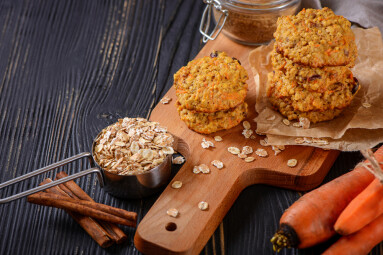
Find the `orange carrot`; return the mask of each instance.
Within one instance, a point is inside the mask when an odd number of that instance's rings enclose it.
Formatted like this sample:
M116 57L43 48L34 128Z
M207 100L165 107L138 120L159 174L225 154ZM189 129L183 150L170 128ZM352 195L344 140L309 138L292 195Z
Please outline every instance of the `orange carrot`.
M359 231L347 236L343 236L325 251L322 255L335 255L339 254L346 255L362 255L367 254L379 243L383 240L383 215L381 215Z
M371 184L350 202L350 203L340 215L335 224L334 228L336 232L342 235L348 235L358 231L378 217L383 214L383 186L379 179L375 179Z
M349 203L353 199L374 180L374 176L367 170L363 167L356 167L353 171L341 176L326 184L306 194L296 201L290 208L285 211L280 220L280 228L271 240L274 250L278 251L284 247L291 247L306 248L327 240L335 234L333 227L339 215ZM378 161L383 161L383 145L375 152L375 156Z

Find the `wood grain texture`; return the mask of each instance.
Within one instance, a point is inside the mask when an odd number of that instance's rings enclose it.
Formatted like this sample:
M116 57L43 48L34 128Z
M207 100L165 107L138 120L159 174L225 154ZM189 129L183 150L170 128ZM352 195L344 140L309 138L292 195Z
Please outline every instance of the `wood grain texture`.
M198 33L199 21L204 7L202 1L161 0L157 1L141 0L65 0L2 0L0 6L0 183L72 155L89 150L94 136L104 127L125 116L147 116L172 84L172 74L195 57L202 47L201 37ZM63 211L29 204L24 199L0 206L0 254L139 254L133 243L134 229L122 227L129 239L125 244L102 249ZM201 253L206 254L272 254L269 239L277 227L278 220L283 211L300 196L298 192L262 185L255 185L244 190L240 195ZM95 201L139 213L139 222L156 200L157 196L141 200L122 200L113 198L100 189L94 175L76 181ZM360 158L357 153L341 153L325 180L328 181L352 168ZM50 173L0 191L2 197L36 186L46 177L53 177ZM85 168L87 164L84 160L59 169L72 173ZM287 250L281 254L317 254L322 247L303 251ZM381 246L374 249L373 254L381 254Z

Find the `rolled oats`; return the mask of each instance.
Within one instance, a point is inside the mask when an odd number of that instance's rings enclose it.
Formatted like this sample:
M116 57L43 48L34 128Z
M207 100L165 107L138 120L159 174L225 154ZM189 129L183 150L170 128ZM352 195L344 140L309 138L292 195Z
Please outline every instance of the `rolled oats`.
M229 147L228 150L230 153L235 154L239 154L240 153L240 149L236 147Z
M198 167L200 166L194 166L193 169L193 173L197 174L201 172L200 168Z
M366 102L365 102L361 104L363 105L362 106L366 108L370 108L371 106L372 105Z
M241 153L237 154L238 157L242 159L246 158L247 156L247 155L243 153Z
M249 146L244 146L242 149L242 153L246 155L253 153L253 148Z
M207 210L208 208L209 207L207 202L202 201L198 203L198 208L203 211Z
M260 145L263 146L268 146L267 139L267 138L260 140Z
M256 150L255 154L261 157L267 157L268 155L267 151L263 149L260 148Z
M310 126L310 120L308 118L300 117L299 119L299 123L302 128L304 129L308 129Z
M271 116L266 118L266 120L271 121L275 120L276 116L274 115Z
M248 162L252 162L256 159L253 157L248 157L244 159L244 161L250 163Z
M165 159L167 155L175 153L172 147L174 139L171 134L167 133L166 128L160 127L158 122L151 122L141 118L124 118L102 130L95 140L94 151L94 159L102 168L115 174L124 175L128 175L145 172L161 164Z
M173 157L172 162L174 164L183 164L185 162L185 158L181 156L178 156L174 158Z
M301 127L300 123L299 122L295 122L291 125L293 125L293 127L299 127L297 128Z
M297 164L297 160L295 159L289 159L287 163L288 166L291 167L295 167Z
M202 142L201 144L202 148L206 149L210 147L214 147L214 143L210 141L208 141L204 138L203 137Z
M213 160L211 163L212 165L219 169L222 169L223 167L223 162L222 162L218 160Z
M253 133L254 132L250 129L244 129L242 133L245 137L246 138L250 138Z
M250 123L247 121L243 121L243 125L244 129L250 129L251 127Z
M174 181L171 186L172 188L177 189L181 188L183 184L181 181Z
M206 164L202 164L198 166L200 171L201 172L205 174L206 174L210 173L210 169L209 168Z
M289 126L290 125L290 121L287 119L283 119L283 121L282 121L285 125Z
M168 209L167 212L168 215L175 218L179 215L179 211L175 208L170 208L172 209Z
M214 139L215 141L219 142L223 141L223 138L220 136L215 136Z
M328 145L329 143L327 139L323 138L312 138L312 142L318 145Z
M163 104L168 104L172 99L170 97L166 96L164 97L159 101Z
M295 139L295 143L299 144L303 144L305 141L303 137L298 137L296 138Z

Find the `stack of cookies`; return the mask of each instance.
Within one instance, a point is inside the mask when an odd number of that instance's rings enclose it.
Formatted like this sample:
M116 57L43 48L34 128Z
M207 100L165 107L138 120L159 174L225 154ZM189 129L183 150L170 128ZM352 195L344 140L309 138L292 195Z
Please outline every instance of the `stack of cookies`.
M304 9L295 16L285 16L278 19L276 32L274 34L276 41L271 56L273 71L268 76L268 86L267 91L269 99L274 108L290 120L302 118L306 118L314 123L333 119L341 113L351 102L360 87L350 69L354 64L357 54L354 35L352 31L350 22L342 16L336 16L328 7L320 10Z
M177 99L177 107L181 120L184 121L189 128L199 133L208 134L221 130L231 128L237 125L246 117L247 111L247 105L244 101L247 93L248 86L246 82L248 75L246 71L237 59L229 57L225 52L214 52L208 56L190 61L187 66L182 67L174 76L174 87L176 91Z

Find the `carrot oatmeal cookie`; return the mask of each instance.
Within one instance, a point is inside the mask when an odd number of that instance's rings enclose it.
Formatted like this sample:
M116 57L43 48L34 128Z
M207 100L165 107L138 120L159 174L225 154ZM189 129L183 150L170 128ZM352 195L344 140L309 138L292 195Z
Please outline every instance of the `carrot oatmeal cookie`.
M355 37L352 31L350 22L344 17L335 15L329 8L326 7L320 10L312 9L304 9L295 16L292 15L280 17L277 22L277 29L274 35L276 42L276 51L294 62L313 67L334 66L343 66L347 65L353 67L357 55L357 51L355 41Z
M223 111L219 111L212 113L208 113L198 112L186 109L178 103L178 110L181 120L185 122L188 127L189 128L199 133L208 134L215 132L220 130L229 129L237 125L246 117L247 113L247 104L243 103L232 109L227 110Z
M237 59L229 57L223 52L215 52L208 56L191 61L185 66L180 69L174 76L174 85L179 103L186 109L201 112L212 113L218 111L228 110L234 108L243 103L247 93L248 86L246 82L248 75L246 71L241 65Z
M272 64L275 71L274 80L284 79L287 82L291 83L296 82L300 86L310 91L323 92L330 90L334 90L338 89L340 85L346 84L350 84L354 83L353 75L350 69L346 66L327 66L320 68L313 68L299 64L295 63L287 58L284 57L280 54L273 51L271 55Z
M329 90L317 91L311 91L306 89L297 82L288 80L280 71L276 71L269 74L268 85L268 97L273 98L278 98L287 97L291 99L291 103L294 109L301 111L306 111L319 110L321 111L338 108L343 108L349 105L360 87L354 80L350 83L342 82L335 83Z

